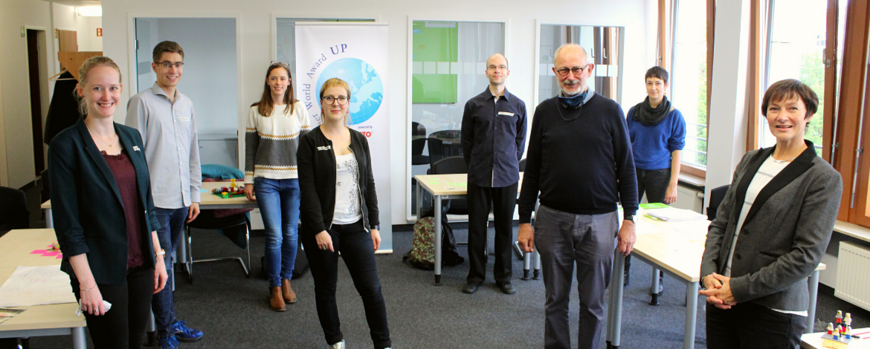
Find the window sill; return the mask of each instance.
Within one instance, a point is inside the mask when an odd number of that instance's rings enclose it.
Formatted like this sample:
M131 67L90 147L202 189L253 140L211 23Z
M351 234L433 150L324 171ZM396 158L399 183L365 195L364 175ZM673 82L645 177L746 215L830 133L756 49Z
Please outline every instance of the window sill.
M700 177L683 172L681 172L678 177L679 179L679 185L703 192L704 192L706 182L705 178Z
M862 226L837 220L834 226L834 231L843 234L866 242L870 242L870 229Z

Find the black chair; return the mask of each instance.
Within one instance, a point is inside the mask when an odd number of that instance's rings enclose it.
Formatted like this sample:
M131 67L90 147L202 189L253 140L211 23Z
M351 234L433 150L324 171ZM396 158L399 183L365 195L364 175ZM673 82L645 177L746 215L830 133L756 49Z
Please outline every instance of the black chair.
M237 260L241 265L247 278L250 278L251 253L250 248L250 242L251 224L248 212L253 209L224 209L220 210L202 210L197 218L193 221L186 224L187 254L186 259L184 263L190 282L193 283L193 264L200 262L210 262L228 260ZM192 253L192 229L209 230L217 230L224 234L237 245L245 250L247 263L240 257L229 257L202 259L194 259ZM231 175L237 177L242 176L236 180L243 180L243 175L237 169L231 168L235 174ZM216 181L207 174L202 178L206 181ZM212 195L210 192L203 195Z
M431 137L426 139L426 141L428 144L429 153L428 157L430 165L430 169L426 171L429 174L433 174L432 170L435 164L444 158L443 147L443 143L441 139Z
M461 143L461 130L442 130L434 132L429 135L429 139L430 157L434 147L432 144L433 139L436 139L440 141L439 151L444 157L455 156L459 156L463 155L463 151Z
M719 187L718 187L711 190L709 205L707 208L707 212L708 220L712 221L716 218L718 209L720 204L728 190L731 185L724 185Z
M412 122L412 165L421 165L430 164L429 156L422 155L424 149L426 144L426 130L425 126L417 122Z
M17 189L6 187L0 187L0 236L13 229L24 229L29 228L29 213L26 204L26 197L24 192Z

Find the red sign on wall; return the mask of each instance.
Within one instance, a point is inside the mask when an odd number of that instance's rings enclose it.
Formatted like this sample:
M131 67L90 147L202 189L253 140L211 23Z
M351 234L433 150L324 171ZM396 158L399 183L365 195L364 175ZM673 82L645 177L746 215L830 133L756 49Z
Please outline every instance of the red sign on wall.
M96 28L96 36L98 37L102 37L102 28Z

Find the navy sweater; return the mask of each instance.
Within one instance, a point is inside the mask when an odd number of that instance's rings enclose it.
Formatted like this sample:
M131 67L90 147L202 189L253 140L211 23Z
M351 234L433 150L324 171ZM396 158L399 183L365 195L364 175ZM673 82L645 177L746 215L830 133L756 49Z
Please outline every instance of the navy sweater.
M556 98L547 99L537 107L533 118L526 164L519 203L519 223L529 223L539 190L541 204L553 209L574 214L598 214L612 212L617 209L617 202L621 201L625 214L634 216L638 207L636 175L629 137L622 108L611 99L596 94L581 107L579 118L576 109L568 109L560 105Z

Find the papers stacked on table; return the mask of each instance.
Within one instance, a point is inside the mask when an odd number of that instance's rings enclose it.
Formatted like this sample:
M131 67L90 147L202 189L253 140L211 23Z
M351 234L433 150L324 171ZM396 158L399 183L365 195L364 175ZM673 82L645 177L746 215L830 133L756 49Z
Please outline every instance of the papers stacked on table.
M671 207L664 208L646 211L646 215L654 219L657 219L663 221L678 221L701 220L707 219L707 216L688 209L679 209Z

